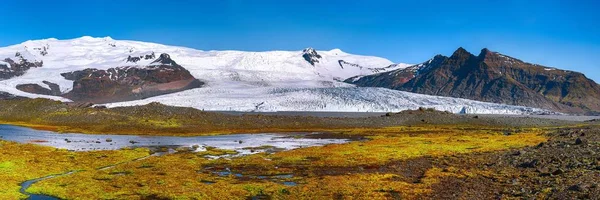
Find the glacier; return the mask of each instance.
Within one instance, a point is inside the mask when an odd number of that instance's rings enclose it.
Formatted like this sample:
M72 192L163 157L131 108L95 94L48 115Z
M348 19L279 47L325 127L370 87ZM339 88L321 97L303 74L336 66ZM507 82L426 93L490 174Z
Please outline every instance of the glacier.
M320 111L343 112L393 112L424 107L457 113L500 114L541 114L550 112L540 109L490 103L454 98L424 95L381 88L363 88L338 81L352 77L368 75L407 67L412 65L401 63L394 63L387 59L373 56L355 55L336 49L326 51L315 50L319 56L314 58L318 62L310 63L303 57L304 51L274 51L256 52L234 51L203 51L190 48L127 40L115 40L109 37L97 38L85 36L80 38L64 40L53 39L32 40L19 44L0 48L0 60L14 57L16 52L26 56L29 61L43 61L43 67L30 69L24 75L5 80L0 80L0 91L32 98L47 98L67 102L71 100L60 97L34 94L19 91L15 87L20 84L35 83L45 87L42 81L48 81L59 85L63 93L68 92L73 86L73 82L63 78L60 74L88 68L105 69L116 67L137 65L142 66L148 65L149 60L143 60L133 63L126 60L130 56L139 56L166 53L198 79L206 83L204 87L139 100L105 104L110 107L141 105L153 102L159 102L167 105L191 107L203 110L271 112L278 111Z

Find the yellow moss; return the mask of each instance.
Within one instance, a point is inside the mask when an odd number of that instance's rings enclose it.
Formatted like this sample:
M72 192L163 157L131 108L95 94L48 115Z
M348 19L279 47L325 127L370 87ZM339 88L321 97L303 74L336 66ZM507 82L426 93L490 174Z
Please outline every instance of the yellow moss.
M362 165L375 165L387 162L391 160L403 160L427 155L432 156L441 156L459 153L480 152L493 151L506 149L517 148L529 145L534 145L546 140L541 131L532 131L525 133L511 135L507 136L495 133L484 133L457 131L447 131L444 133L406 134L397 132L392 136L370 136L371 141L361 142L354 142L346 144L339 144L329 145L322 147L313 147L278 153L268 157L282 164L286 163L291 164L309 160L311 166L349 166L361 164ZM242 163L254 163L263 162L261 158L256 159L256 155L240 158L245 161Z
M425 156L444 156L463 153L495 151L534 145L546 140L541 129L521 129L515 134L505 136L500 128L460 126L425 126L423 127L395 127L379 129L361 129L349 130L344 134L355 134L366 135L371 140L306 148L269 154L264 153L228 159L208 160L203 155L220 155L231 152L211 148L205 153L197 153L189 152L149 158L134 162L124 163L108 170L91 170L39 182L30 188L32 192L48 194L67 199L79 198L90 199L130 199L153 198L190 199L244 199L255 196L267 195L275 199L329 199L341 197L363 199L383 199L399 195L405 198L416 198L431 191L431 185L438 183L441 178L451 176L462 178L489 174L490 172L459 169L450 167L443 169L433 167L427 171L419 183L398 181L398 175L382 173L355 173L330 176L319 176L312 173L316 170L326 170L330 168L342 168L355 169L361 166L381 166L394 161L403 160ZM237 179L234 175L220 176L215 173L221 169L213 167L252 168L257 170L236 172L245 176L271 175L293 173L294 177L274 180L253 178ZM281 181L297 181L297 186L284 186Z
M43 177L50 175L63 173L76 170L91 170L100 167L144 156L149 154L147 150L141 149L134 150L112 151L74 152L30 144L21 144L10 142L0 140L0 178L3 184L0 184L0 199L13 199L26 198L18 192L20 188L19 184L27 180Z

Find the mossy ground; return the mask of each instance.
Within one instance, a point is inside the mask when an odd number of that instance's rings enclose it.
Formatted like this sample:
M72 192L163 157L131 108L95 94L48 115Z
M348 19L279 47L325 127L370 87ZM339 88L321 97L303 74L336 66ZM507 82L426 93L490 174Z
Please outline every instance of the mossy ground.
M99 166L147 155L147 152L139 150L125 150L105 152L70 152L44 147L3 142L0 152L9 154L1 157L3 161L17 164L0 164L0 171L4 167L13 171L3 176L15 184L5 193L0 193L0 198L23 198L18 192L18 184L24 180L77 169L85 171L42 181L33 185L27 192L45 194L67 199L142 199L146 198L183 199L244 199L252 197L268 197L276 199L326 199L350 197L361 199L380 199L397 197L416 198L431 191L431 187L445 177L464 177L475 176L487 173L483 171L447 168L443 169L429 166L416 166L422 169L404 173L397 163L427 157L432 158L479 152L498 151L535 145L546 140L543 129L520 129L508 135L503 129L459 126L423 126L421 127L397 127L373 129L353 129L339 134L365 136L367 140L287 151L270 154L264 153L232 158L211 160L206 158L207 154L221 155L225 152L213 149L209 152L183 152L124 163L105 170L98 170ZM17 167L19 160L27 160L27 168ZM231 174L224 176L219 176L218 172L230 170ZM29 156L17 153L23 149L29 149ZM79 157L71 163L69 156ZM59 160L58 164L50 164L51 160ZM283 184L285 182L294 182L295 186Z
M20 184L27 180L44 177L49 175L60 174L71 171L88 170L95 170L96 168L130 160L149 155L149 151L145 149L110 151L78 152L71 152L64 150L30 144L21 144L10 142L0 140L0 179L2 183L0 186L0 199L18 199L27 197L19 193Z

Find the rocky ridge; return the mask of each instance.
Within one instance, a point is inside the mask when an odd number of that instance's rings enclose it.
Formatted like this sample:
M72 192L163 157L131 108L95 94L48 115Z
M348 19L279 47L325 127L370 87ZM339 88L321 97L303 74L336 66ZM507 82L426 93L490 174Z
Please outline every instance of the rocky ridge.
M73 89L66 93L61 93L60 87L56 84L46 81L42 82L48 86L44 87L37 84L23 84L16 86L19 90L31 93L47 95L60 96L79 102L105 103L135 100L201 87L204 83L195 78L184 68L171 59L168 54L161 54L158 58L146 66L140 66L136 65L121 67L110 68L106 70L100 70L92 68L60 74L66 79L73 81ZM131 57L127 57L127 62L135 62L140 61ZM144 59L150 59L154 56L145 56Z
M365 87L382 87L417 93L462 98L497 103L535 107L568 113L589 114L600 114L600 85L589 79L581 73L542 66L525 62L484 48L478 56L474 55L460 47L449 57L439 55L424 63L406 68L383 73L360 77L348 78L346 82Z

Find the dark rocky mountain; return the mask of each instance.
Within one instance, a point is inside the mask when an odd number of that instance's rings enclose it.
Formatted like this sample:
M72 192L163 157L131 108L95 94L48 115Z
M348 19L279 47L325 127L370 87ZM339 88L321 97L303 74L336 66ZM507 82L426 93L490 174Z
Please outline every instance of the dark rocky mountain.
M403 85L412 79L417 75L433 67L440 65L447 57L440 55L438 55L426 62L420 64L407 67L407 68L395 70L367 76L362 76L352 77L344 81L346 82L368 87L383 87L395 89Z
M143 59L144 60L148 60L155 59L155 54L153 51L152 53L145 55L136 56L132 57L131 55L127 58L126 62L136 63Z
M179 66L175 61L170 58L170 55L166 54L161 54L158 59L152 62L151 65L154 64L166 65Z
M319 63L319 59L320 59L323 57L317 53L315 49L311 48L306 48L308 49L304 49L303 52L302 57L308 62L312 65L313 65L314 67L315 63Z
M46 95L59 96L62 94L58 85L47 81L43 81L43 83L47 85L50 89L41 86L37 84L25 84L17 85L16 88L22 91L31 93L40 94Z
M79 102L105 103L135 100L201 87L204 83L195 78L184 68L171 59L168 54L162 54L148 66L131 66L111 68L105 70L101 70L90 68L83 70L60 74L66 79L74 81L72 90L65 94L61 94L58 85L48 82L43 82L52 89L48 89L37 84L27 84L17 86L17 89L27 92L39 94L61 96ZM129 56L128 62L132 59Z
M361 77L355 77L345 80L350 83L365 87L384 87L399 90L425 94L463 98L498 103L527 106L548 109L561 112L583 114L600 114L600 86L580 73L571 71L557 69L529 63L485 49L478 55L473 55L461 47L449 57L439 55L424 63L403 69Z
M30 61L24 58L23 57L18 51L16 54L15 52L15 56L13 59L9 58L5 58L3 61L8 64L6 64L0 63L0 80L10 79L10 78L23 75L26 71L32 68L42 67L43 66L43 62L34 61Z
M0 100L4 100L19 99L26 99L26 98L18 96L5 92L0 91Z

